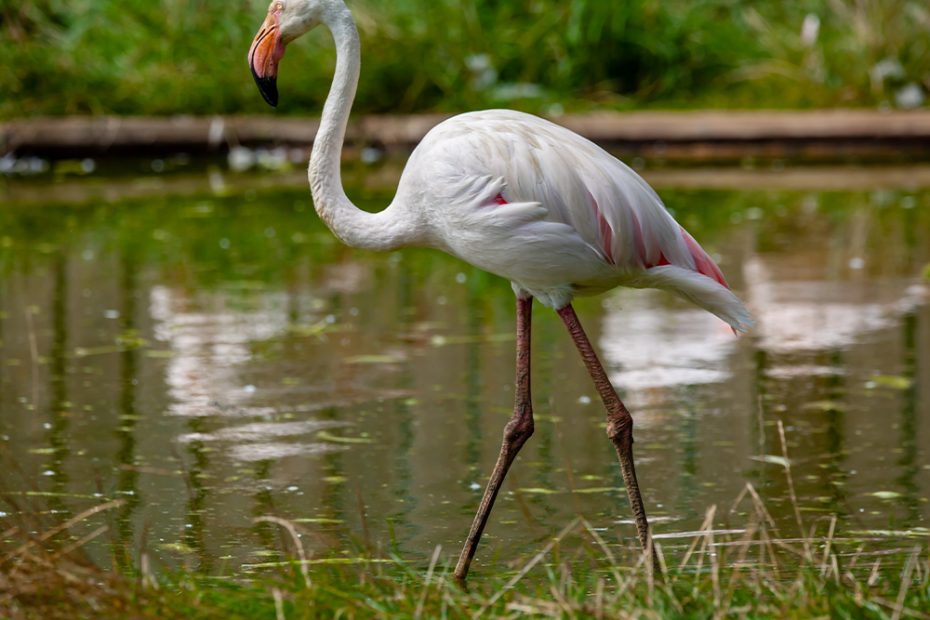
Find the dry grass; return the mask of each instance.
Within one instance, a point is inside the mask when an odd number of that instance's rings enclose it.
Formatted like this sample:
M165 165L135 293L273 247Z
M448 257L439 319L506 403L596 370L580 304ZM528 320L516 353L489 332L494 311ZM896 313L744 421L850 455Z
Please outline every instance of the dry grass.
M492 574L493 566L478 566L466 591L451 576L454 557L437 546L426 565L414 566L397 556L376 554L370 545L358 545L357 556L311 557L304 548L303 537L315 534L305 526L270 514L255 519L282 528L281 549L291 560L243 567L241 574L228 578L185 572L154 575L149 569L146 549L137 550L138 566L128 567L114 555L111 569L89 559L88 544L109 534L113 510L123 505L124 500L105 501L74 515L46 508L41 493L5 494L0 533L0 618L274 618L360 617L459 618L535 616L561 618L804 618L808 617L930 619L930 551L925 530L854 535L840 531L836 516L805 523L795 492L783 428L779 422L782 456L771 458L783 467L799 537L781 533L757 490L749 483L728 507L710 506L698 531L657 533L655 541L661 572L656 574L632 538L620 545L609 543L594 525L580 515L533 553Z
M51 526L34 507L8 496L6 500L17 522L4 530L0 539L5 544L0 559L0 617L9 618L31 617L62 618L97 614L104 616L111 612L118 612L126 609L127 589L132 583L123 576L106 572L86 558L82 552L84 545L107 532L109 526L97 524L95 517L122 504L121 500L109 501L91 508ZM80 534L74 532L89 526L90 531Z
M783 425L778 421L781 456L767 455L767 462L782 466L793 516L790 533L779 528L754 485L748 483L729 506L709 506L702 525L694 532L661 532L654 537L661 570L655 573L632 537L618 545L581 514L534 552L504 567L487 564L475 568L469 590L460 589L452 575L453 550L435 549L427 562L417 566L394 555L377 553L369 540L357 545L356 556L311 557L302 541L316 533L307 526L271 514L254 519L281 529L280 551L291 560L246 566L236 575L225 577L192 572L152 573L146 548L138 549L132 560L112 537L107 545L115 510L125 505L122 499L103 501L74 514L61 507L58 497L36 491L0 494L5 504L0 515L0 618L160 618L295 619L324 617L453 618L503 617L606 618L847 618L930 619L930 547L925 527L903 532L844 532L836 516L806 521L796 493ZM106 567L106 548L113 555Z
M544 617L662 617L823 617L930 618L930 561L927 544L901 538L893 549L874 540L839 535L836 518L808 526L809 536L789 538L780 536L757 491L749 484L726 511L711 507L698 532L663 534L657 541L664 579L652 574L637 549L609 545L591 524L579 516L535 553L496 575L487 566L474 573L470 591L463 591L453 582L449 555L436 548L427 566L414 567L395 557L377 557L363 552L352 564L344 558L308 558L300 543L301 526L276 517L267 519L286 530L292 561L258 569L247 578L218 580L187 573L154 576L141 565L131 575L94 565L83 552L87 542L107 532L107 513L120 502L106 502L54 524L19 500L10 507L18 522L4 531L0 568L0 618L201 617L250 618L381 617L515 617L526 614Z

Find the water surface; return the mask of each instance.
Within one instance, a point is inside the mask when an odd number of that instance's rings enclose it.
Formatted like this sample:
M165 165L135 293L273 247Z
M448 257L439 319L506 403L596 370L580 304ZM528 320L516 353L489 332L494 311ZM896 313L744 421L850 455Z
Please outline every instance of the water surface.
M215 171L179 177L6 180L0 224L0 493L67 516L114 497L126 500L112 515L111 528L88 547L102 561L135 565L143 548L156 567L187 566L215 573L233 573L280 556L279 530L254 518L273 514L301 524L308 551L317 555L389 548L415 563L425 563L437 544L452 558L460 547L499 447L512 399L514 304L509 284L432 250L366 253L342 247L316 218L299 175L252 178ZM712 171L674 176L660 192L677 217L712 254L759 320L756 331L737 339L721 321L664 292L619 290L577 303L580 315L636 421L636 457L645 499L660 537L698 528L710 504L724 513L748 482L758 490L785 537L797 534L776 424L783 422L798 500L806 524L822 526L835 513L842 532L893 531L926 538L930 510L930 292L921 274L930 260L930 193L895 175L892 184L853 171L848 186L827 170L819 187L808 170L797 189L771 189L774 182L747 181L748 189L697 189L718 184ZM579 513L603 531L611 544L631 545L634 530L596 393L554 313L536 305L532 370L538 429L512 470L479 552L479 563L499 564L536 549ZM349 194L375 209L390 199L390 170L384 183L356 181ZM13 519L16 507L0 506L0 522ZM905 544L908 538L894 533L889 544Z

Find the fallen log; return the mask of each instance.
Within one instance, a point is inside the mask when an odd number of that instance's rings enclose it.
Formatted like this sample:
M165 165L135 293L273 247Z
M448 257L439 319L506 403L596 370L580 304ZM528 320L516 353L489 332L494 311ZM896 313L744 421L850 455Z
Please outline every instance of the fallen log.
M553 120L624 156L675 161L730 161L752 158L822 161L845 160L910 161L930 159L930 110L892 111L839 109L812 111L601 112L557 117ZM76 157L134 154L155 156L181 152L196 154L225 151L238 145L252 148L270 146L307 147L311 145L319 123L317 118L258 116L208 117L76 117L21 119L0 123L0 154L17 156ZM347 136L348 147L371 147L390 152L410 151L431 127L447 117L442 115L362 116L351 122Z

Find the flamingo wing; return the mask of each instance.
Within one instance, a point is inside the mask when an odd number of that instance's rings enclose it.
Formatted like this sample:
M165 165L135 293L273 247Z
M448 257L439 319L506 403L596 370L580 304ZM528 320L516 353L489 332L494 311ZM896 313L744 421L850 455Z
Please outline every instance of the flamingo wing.
M745 330L752 320L740 301L731 293L719 268L688 232L671 217L657 194L637 173L592 142L560 126L528 114L501 109L459 115L434 128L415 151L400 184L424 200L420 208L432 211L431 221L439 223L436 245L478 266L508 278L547 304L557 308L567 304L575 293L601 291L620 285L671 289L723 318L736 329Z

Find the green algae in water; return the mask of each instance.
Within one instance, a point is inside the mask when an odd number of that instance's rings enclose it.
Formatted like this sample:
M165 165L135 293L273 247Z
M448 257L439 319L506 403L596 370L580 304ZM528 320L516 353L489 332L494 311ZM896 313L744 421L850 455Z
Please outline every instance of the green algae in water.
M336 435L326 431L320 431L316 433L317 438L324 441L340 444L367 444L372 443L373 440L369 437L362 436L356 437L352 437Z

